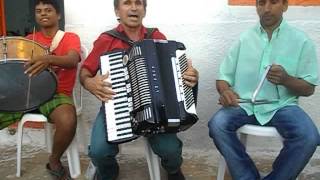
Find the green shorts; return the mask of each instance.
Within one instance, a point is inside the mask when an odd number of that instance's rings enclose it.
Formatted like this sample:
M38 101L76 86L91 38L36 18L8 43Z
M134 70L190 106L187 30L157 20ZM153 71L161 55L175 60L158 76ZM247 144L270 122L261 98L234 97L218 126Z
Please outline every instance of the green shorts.
M48 117L55 108L63 104L69 104L74 105L72 97L66 95L61 93L57 94L55 94L53 98L44 104L39 107L38 109L40 112L42 114L47 117ZM0 112L0 130L20 120L22 117L24 113L20 112Z

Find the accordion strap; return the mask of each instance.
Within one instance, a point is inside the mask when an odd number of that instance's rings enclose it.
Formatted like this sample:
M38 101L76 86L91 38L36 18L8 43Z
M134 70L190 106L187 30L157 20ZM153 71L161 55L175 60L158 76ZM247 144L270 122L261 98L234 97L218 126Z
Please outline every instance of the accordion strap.
M127 37L128 36L123 33L119 32L115 29L114 29L107 31L102 34L107 34L113 37L121 40L127 43L131 46L134 44L134 41L133 41ZM155 28L146 28L147 30L147 34L145 38L148 39L152 39L152 35L155 30Z
M147 31L146 39L152 39L152 35L155 30L155 28L147 28L146 27Z

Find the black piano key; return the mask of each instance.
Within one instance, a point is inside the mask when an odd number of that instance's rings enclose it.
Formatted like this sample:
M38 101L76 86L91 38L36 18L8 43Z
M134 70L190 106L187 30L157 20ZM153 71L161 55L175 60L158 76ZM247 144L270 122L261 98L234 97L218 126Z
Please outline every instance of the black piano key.
M129 121L117 122L116 123L117 126L124 124L131 124L131 120L127 120Z
M129 113L129 110L121 110L123 111L115 112L116 116L118 114L126 113Z
M115 107L114 110L124 109L122 108L128 108L128 105L121 105L123 106Z
M126 132L128 133L123 133L116 135L118 136L122 136L132 134L132 132Z

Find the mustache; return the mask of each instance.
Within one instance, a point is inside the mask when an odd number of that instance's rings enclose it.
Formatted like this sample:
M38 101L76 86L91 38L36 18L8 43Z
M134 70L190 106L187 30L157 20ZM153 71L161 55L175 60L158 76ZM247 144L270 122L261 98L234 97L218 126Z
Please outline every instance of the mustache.
M264 13L262 16L262 18L270 17L274 16L270 13Z

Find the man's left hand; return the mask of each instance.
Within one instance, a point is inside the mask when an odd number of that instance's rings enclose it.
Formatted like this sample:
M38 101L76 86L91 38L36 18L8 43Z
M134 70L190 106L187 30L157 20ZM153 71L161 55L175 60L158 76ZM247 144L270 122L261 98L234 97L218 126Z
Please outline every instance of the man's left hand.
M272 64L272 65L267 75L267 79L272 83L278 85L283 85L285 83L289 76L285 69L280 65Z
M192 66L192 62L189 58L187 62L188 68L183 75L184 80L185 84L189 86L190 87L194 87L198 82L199 76L198 71Z
M46 56L37 56L26 62L25 66L26 68L25 72L27 75L28 73L30 77L35 76L42 72L44 70L48 68L50 64L50 59L49 61L50 56L44 55Z

